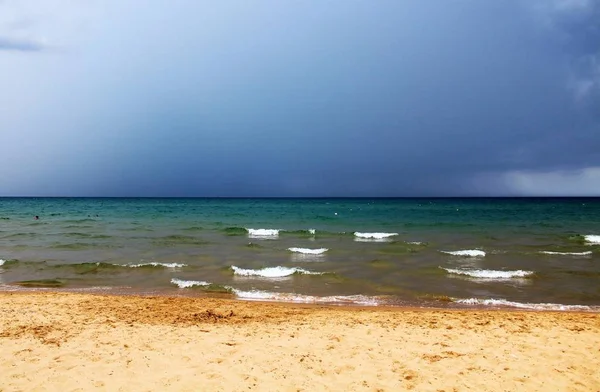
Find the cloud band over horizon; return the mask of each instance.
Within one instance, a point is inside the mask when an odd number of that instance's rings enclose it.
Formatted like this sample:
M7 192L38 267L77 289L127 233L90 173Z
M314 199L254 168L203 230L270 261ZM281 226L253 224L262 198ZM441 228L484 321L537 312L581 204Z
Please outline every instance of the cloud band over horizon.
M5 147L0 159L0 195L97 196L388 196L597 195L600 169L600 28L600 1L576 0L481 2L337 1L257 2L159 1L89 2L9 0L0 3L0 144Z

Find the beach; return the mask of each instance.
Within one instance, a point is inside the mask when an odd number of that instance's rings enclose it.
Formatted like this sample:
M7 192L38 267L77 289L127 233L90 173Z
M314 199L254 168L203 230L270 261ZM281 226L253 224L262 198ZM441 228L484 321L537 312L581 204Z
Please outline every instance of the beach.
M592 312L541 312L525 311L342 307L250 302L226 299L158 296L127 296L47 292L5 292L0 294L0 391L85 391L89 390L130 391L162 390L173 391L239 391L243 390L280 391L342 390L351 391L460 391L464 390L493 391L527 390L600 391L600 315Z

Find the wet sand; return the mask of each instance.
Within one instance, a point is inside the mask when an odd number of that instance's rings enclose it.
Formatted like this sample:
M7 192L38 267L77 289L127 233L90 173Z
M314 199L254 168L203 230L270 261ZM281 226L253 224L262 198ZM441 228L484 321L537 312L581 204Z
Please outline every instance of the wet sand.
M130 391L166 390L171 391L276 391L396 391L403 390L426 391L548 391L600 391L600 313L395 309L306 306L256 303L217 299L93 295L49 292L36 293L0 292L0 391L85 391L89 390Z

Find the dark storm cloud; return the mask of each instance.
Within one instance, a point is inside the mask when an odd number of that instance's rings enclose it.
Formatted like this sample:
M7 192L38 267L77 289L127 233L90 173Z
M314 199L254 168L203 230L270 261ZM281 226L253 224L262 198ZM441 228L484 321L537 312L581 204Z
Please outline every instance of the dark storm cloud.
M600 121L600 21L600 2L591 0L582 2L578 6L572 7L562 12L555 12L553 16L554 28L562 39L562 48L572 56L570 60L572 83L571 87L581 106L586 109Z
M584 1L563 1L553 2L563 7L557 7L549 14L552 30L548 32L549 39L558 38L557 45L564 54L565 61L569 68L569 73L567 85L574 98L567 122L561 126L556 125L548 130L542 139L538 141L535 146L531 146L530 167L534 166L536 162L545 162L545 169L560 168L575 168L600 166L600 22L600 2L594 0Z
M94 33L78 55L47 59L34 65L14 62L10 80L15 99L6 100L9 132L0 136L1 142L36 154L13 153L20 166L0 166L15 192L45 194L148 196L385 196L511 194L543 192L548 181L585 170L584 179L596 178L593 167L600 167L600 127L597 107L600 82L598 27L598 2L580 0L526 1L509 0L500 2L384 1L373 3L339 1L265 2L249 5L244 2L209 3L185 1L171 3L149 2L142 10L133 2L105 2L111 18L97 22ZM32 76L38 83L22 83ZM538 172L544 181L532 181Z

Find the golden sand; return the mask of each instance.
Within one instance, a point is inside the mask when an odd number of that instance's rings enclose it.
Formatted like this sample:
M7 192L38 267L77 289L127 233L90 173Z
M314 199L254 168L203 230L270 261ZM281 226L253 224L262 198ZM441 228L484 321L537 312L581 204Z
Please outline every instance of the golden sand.
M80 391L95 390L118 391L399 391L600 391L600 314L584 313L343 308L254 303L218 299L120 296L55 293L0 293L0 391Z

